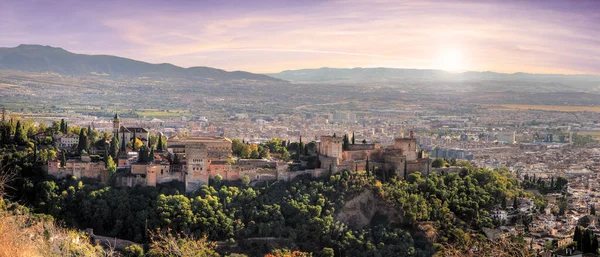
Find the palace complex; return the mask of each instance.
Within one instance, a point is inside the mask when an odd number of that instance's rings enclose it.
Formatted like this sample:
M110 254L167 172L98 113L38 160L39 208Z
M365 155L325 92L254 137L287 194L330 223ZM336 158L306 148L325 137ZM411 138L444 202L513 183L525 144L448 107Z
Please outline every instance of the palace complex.
M289 180L301 175L321 176L340 172L346 170L383 170L396 173L398 177L405 178L407 174L417 171L426 174L431 173L431 160L418 150L416 140L412 132L409 137L396 138L393 145L383 147L379 143L345 144L341 136L321 136L317 151L318 163L315 169L301 169L292 171L290 162L273 158L269 159L237 159L232 154L232 140L222 137L173 137L168 139L166 149L160 153L152 151L149 158L142 158L142 153L134 151L126 147L127 139L132 140L134 136L147 145L149 131L141 128L122 127L116 114L113 122L115 134L124 139L117 162L118 166L114 181L117 187L150 186L175 181L184 182L186 192L192 192L219 175L223 180L230 181L239 180L246 176L253 182L258 181ZM93 178L104 182L108 181L107 170L100 157L92 158L86 152L78 159L69 159L62 168L58 160L48 161L48 173L59 178L69 176Z

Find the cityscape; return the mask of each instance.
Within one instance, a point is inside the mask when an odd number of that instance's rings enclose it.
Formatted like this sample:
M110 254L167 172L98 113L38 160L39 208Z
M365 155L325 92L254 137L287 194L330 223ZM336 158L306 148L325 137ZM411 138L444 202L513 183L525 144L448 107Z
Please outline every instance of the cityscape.
M120 256L341 257L382 256L600 256L600 216L595 213L600 204L600 55L599 44L600 4L594 1L423 1L378 1L372 5L366 1L222 1L174 2L170 5L157 1L108 1L104 6L93 2L9 1L0 6L0 257L41 256ZM21 24L15 17L32 17Z

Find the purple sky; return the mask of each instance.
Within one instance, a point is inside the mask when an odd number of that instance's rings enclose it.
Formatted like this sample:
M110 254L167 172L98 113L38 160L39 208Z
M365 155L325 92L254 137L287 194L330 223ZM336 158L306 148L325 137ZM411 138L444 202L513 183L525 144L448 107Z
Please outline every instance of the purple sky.
M168 62L181 66L208 66L232 70L244 70L254 72L276 72L289 69L328 67L369 67L436 68L451 70L489 70L503 72L562 73L585 73L600 74L600 1L364 1L352 0L330 1L242 1L203 1L181 0L162 1L120 0L95 1L73 0L0 0L0 46L13 47L23 43L58 46L77 53L116 55L156 63Z

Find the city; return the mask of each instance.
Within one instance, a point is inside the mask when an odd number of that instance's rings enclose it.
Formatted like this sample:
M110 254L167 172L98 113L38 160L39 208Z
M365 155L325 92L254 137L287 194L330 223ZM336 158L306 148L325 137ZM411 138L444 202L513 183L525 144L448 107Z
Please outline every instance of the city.
M5 0L0 2L0 257L53 256L144 257L190 256L233 257L372 257L396 256L585 257L600 256L600 220L595 208L600 208L600 53L599 43L600 3L593 1L360 1L257 1L89 1Z

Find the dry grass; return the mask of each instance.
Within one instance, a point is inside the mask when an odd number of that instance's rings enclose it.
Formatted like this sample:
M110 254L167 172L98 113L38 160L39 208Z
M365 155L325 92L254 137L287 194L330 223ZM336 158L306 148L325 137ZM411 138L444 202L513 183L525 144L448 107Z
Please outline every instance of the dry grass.
M585 111L592 112L600 112L600 106L570 106L548 105L532 105L510 104L491 104L487 105L483 105L490 109L503 110L536 110L549 111L572 112L581 112Z
M27 208L16 204L8 204L4 199L4 194L7 183L12 177L11 173L4 170L0 170L0 257L72 256L115 256L115 252L111 249L105 250L100 246L91 244L88 236L84 233L74 230L67 229L56 226L52 218L46 215L38 215L30 214Z

